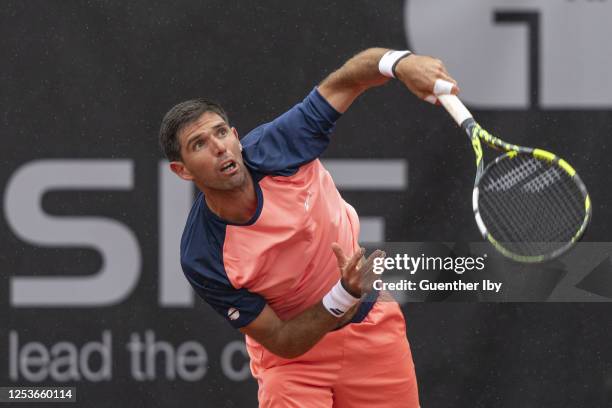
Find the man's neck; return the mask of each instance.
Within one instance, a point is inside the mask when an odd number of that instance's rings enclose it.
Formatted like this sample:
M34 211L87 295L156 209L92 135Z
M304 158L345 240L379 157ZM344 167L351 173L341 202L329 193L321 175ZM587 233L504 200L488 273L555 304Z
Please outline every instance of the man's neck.
M256 212L258 203L256 194L251 175L249 173L243 187L231 190L214 190L206 189L202 190L204 193L207 206L214 214L227 221L240 224L248 222Z

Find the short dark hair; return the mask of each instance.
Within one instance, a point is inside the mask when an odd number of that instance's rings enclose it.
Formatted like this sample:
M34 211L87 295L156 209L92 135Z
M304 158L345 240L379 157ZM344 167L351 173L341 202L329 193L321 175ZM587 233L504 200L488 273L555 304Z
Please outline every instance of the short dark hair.
M181 161L181 157L180 144L178 138L178 133L187 125L197 120L200 116L206 112L212 112L217 114L229 125L229 121L226 112L218 103L205 99L200 98L182 102L174 106L167 112L162 121L159 133L159 140L160 146L169 161Z

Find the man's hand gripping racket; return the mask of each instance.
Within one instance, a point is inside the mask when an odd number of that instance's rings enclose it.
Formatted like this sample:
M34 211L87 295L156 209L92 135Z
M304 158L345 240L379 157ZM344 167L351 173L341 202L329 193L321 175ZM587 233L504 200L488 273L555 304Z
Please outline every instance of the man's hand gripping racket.
M519 262L531 263L547 261L562 254L572 247L582 236L591 218L591 203L586 187L572 166L554 154L540 149L510 144L490 134L479 125L457 96L450 94L453 84L440 79L435 84L434 92L439 101L469 137L476 157L476 177L472 196L473 210L477 225L483 237L491 243L495 249L507 257ZM506 152L484 167L481 141L493 148Z

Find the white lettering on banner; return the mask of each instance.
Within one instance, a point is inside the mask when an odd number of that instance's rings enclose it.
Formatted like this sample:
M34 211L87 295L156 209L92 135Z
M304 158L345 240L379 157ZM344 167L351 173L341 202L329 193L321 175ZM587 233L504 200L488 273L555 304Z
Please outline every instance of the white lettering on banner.
M55 307L70 306L103 306L115 304L129 296L138 281L141 265L140 249L134 233L125 225L113 219L98 217L87 217L53 216L45 213L41 206L42 197L47 192L55 190L129 190L133 188L133 163L128 160L38 160L22 165L10 178L4 196L4 209L7 222L15 234L22 240L30 244L57 247L91 247L98 251L103 260L101 268L96 274L78 277L54 277L20 276L11 278L10 302L12 306L23 307L51 306Z
M221 355L221 367L224 374L231 380L236 382L245 380L251 377L251 374L249 366L249 357L247 353L245 343L237 340L229 343L225 346ZM237 371L234 367L232 363L233 358L236 353L238 353L244 358L244 363Z
M165 380L174 380L177 376L181 379L187 381L198 381L206 375L208 356L203 346L199 343L192 341L183 342L175 351L174 346L167 341L156 340L154 331L148 330L144 333L144 341L138 333L131 333L130 342L125 346L130 353L131 369L132 377L139 381L153 380L157 379L158 363L164 366Z
M177 374L182 379L186 381L198 381L205 376L207 369L206 365L208 360L206 352L204 348L200 343L193 341L188 341L183 343L177 348L176 365Z
M87 341L80 348L70 341L61 341L48 347L41 342L35 341L20 342L19 334L15 331L9 332L9 379L14 382L24 381L37 382L51 381L56 382L83 381L97 382L112 380L113 367L113 345L111 330L103 330L100 341ZM138 381L155 381L158 377L158 372L163 371L165 380L199 381L207 374L208 356L203 345L197 341L189 340L181 343L175 348L170 342L157 340L152 330L147 330L142 338L139 333L132 333L126 347L130 356L128 364L132 378ZM231 356L240 349L239 342L231 342L222 350L222 356ZM243 375L244 370L231 372L230 380L241 381L249 377L248 356L247 357L246 369L248 376ZM122 355L116 359L124 360Z
M194 190L193 183L182 180L169 169L168 162L164 160L158 163L159 175L159 265L160 270L159 281L159 301L161 306L170 307L191 307L193 303L193 291L186 279L182 276L179 250L181 237L186 219L194 200Z
M13 381L25 380L31 382L41 382L51 379L58 382L77 381L82 379L93 382L107 381L112 378L112 337L110 331L106 330L102 332L102 340L86 342L80 350L71 342L60 342L48 348L42 343L33 341L20 345L18 332L14 331L9 332L9 378Z
M206 349L200 342L193 340L186 340L176 346L167 341L159 340L153 330L147 330L142 334L134 332L129 335L129 341L117 349L117 354L113 349L114 340L111 330L102 331L100 341L88 341L81 346L69 341L61 341L51 345L46 345L42 342L21 340L18 331L10 330L8 342L8 365L9 379L13 382L59 382L82 381L98 382L112 380L114 361L121 361L121 366L127 365L129 377L137 381L157 381L158 379L193 382L200 380L206 376L210 363ZM249 357L243 340L235 340L227 343L219 354L222 373L231 381L238 382L250 379Z
M70 380L76 381L81 378L78 368L78 350L72 343L63 341L56 344L51 347L50 351L53 361L49 368L49 376L57 381L63 382L72 381Z
M404 23L409 47L416 51L441 58L462 87L462 100L476 108L546 108L599 109L612 107L612 77L608 72L612 62L612 52L608 52L607 43L612 36L612 25L608 23L612 12L612 1L488 0L406 0L404 10Z
M94 275L62 277L16 276L10 278L10 302L12 307L30 307L111 306L122 301L132 293L139 278L142 259L139 245L135 235L126 225L110 218L56 216L48 215L41 207L41 199L45 193L55 190L129 190L133 188L133 162L129 160L75 159L39 160L22 165L9 179L4 196L4 211L7 222L17 237L29 244L54 247L91 247L99 252L103 260L101 269ZM189 285L182 275L179 256L180 239L184 223L193 201L193 186L181 180L169 171L166 160L158 163L159 188L159 305L166 307L192 307L194 295ZM340 190L381 190L399 191L407 188L407 160L328 160L324 163L329 166ZM361 217L360 242L384 242L385 217ZM369 176L362 177L365 168Z

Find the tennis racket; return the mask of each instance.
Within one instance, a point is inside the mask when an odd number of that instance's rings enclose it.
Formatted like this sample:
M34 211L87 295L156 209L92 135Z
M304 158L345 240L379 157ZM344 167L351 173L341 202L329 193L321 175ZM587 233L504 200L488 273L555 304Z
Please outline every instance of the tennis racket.
M582 236L592 216L591 202L586 187L572 166L554 154L541 149L510 144L492 135L480 126L457 96L445 94L436 96L440 102L469 137L476 157L476 174L472 198L473 210L477 225L482 235L498 251L505 256L518 262L533 263L543 262L559 256L571 248ZM484 166L481 142L504 153Z

